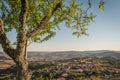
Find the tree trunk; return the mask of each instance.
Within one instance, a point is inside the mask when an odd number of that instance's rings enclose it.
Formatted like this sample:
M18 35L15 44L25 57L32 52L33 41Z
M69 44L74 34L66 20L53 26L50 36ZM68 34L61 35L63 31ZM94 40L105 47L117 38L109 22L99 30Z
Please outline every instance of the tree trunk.
M16 80L30 80L31 76L31 74L28 69L28 63L27 58L26 60L23 56L19 55L16 59L18 60L15 60L15 61L17 68Z

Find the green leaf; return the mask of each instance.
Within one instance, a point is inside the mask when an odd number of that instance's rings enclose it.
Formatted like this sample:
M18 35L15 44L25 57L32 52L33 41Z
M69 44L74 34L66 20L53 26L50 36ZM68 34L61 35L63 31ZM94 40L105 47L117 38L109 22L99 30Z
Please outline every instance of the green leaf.
M17 42L14 42L13 45L17 45Z
M0 7L2 7L2 2L0 2Z
M100 11L103 12L104 10L104 2L102 1L100 1L99 6Z
M49 40L51 37L55 37L53 36L54 34L56 29L60 29L60 27L59 27L62 22L64 23L65 22L66 24L65 28L66 27L71 29L73 33L73 35L80 36L83 34L85 34L85 31L81 30L81 28L86 28L89 23L93 21L95 17L94 14L86 13L86 9L84 7L83 2L77 3L76 4L77 0L61 0L62 1L62 8L59 8L56 11L53 15L51 14L55 7L59 2L60 0L51 0L45 1L47 0L28 0L29 2L29 8L28 13L26 19L26 33L34 30L44 17L47 15L51 18L50 19L47 23L44 28L39 31L38 34L37 34L31 38L30 37L30 41L34 41L33 42L44 40L43 41ZM14 29L15 29L17 33L18 29L18 27L20 23L19 22L19 17L21 9L21 1L19 0L15 1L7 0L1 0L5 2L1 3L0 1L0 11L1 17L4 22L5 30L5 32L9 32L13 30ZM104 11L104 2L100 2L99 5L99 9L102 11ZM67 3L64 1L68 1L68 4L64 4ZM48 1L50 2L48 4ZM59 5L57 6L59 7ZM18 5L15 5L16 4Z

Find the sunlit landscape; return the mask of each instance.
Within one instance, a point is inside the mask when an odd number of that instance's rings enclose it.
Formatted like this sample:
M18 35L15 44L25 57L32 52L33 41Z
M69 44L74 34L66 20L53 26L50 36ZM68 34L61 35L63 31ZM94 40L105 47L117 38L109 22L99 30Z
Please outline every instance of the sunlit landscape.
M120 80L120 9L120 0L0 0L0 80Z
M28 58L29 64L29 69L33 72L32 76L32 80L62 80L63 77L66 80L92 80L90 79L95 80L119 80L120 78L120 52L116 51L88 51L84 52L74 51L64 51L60 52L29 52ZM15 65L12 60L8 57L7 57L1 53L0 54L1 56L0 61L0 65L3 65L1 66L0 67L0 78L1 80L14 79L15 77L16 72L15 69L16 68Z

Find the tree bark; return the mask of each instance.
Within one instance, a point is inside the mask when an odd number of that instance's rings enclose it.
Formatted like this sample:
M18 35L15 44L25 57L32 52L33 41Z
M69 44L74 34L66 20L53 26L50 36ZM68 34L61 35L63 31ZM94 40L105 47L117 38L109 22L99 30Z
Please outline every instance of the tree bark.
M4 28L4 24L1 18L0 21L0 43L2 46L4 52L13 59L15 59L15 55L12 53L15 53L15 50L10 43L10 42L5 33Z
M27 51L28 41L26 40L24 53L24 57L27 61Z
M59 8L61 9L62 4L62 0L60 0L59 3L57 3L55 7L54 6L52 13L51 11L51 15L45 15L38 25L37 25L35 29L26 33L27 40L28 39L32 37L38 33L39 31L44 29L46 25L49 21L50 19Z
M2 45L2 47L5 53L9 55L13 60L16 64L17 68L16 80L30 80L31 76L31 74L28 70L28 62L26 57L25 56L27 55L25 50L24 52L24 48L26 50L27 45L26 47L25 45L27 44L26 41L27 40L34 36L36 34L42 29L46 27L45 26L50 19L51 17L55 12L55 10L56 12L58 8L61 8L61 3L62 1L57 4L54 8L50 16L47 15L41 20L36 29L34 29L34 30L27 33L26 32L26 19L28 11L28 6L29 8L28 1L29 0L20 0L21 2L21 11L19 17L19 24L17 38L17 46L15 50L10 43L9 39L7 37L4 30L3 23L2 19L0 19L0 42Z
M22 49L18 51L18 49L14 49L10 43L10 42L7 37L5 33L2 19L0 19L0 43L2 46L3 50L7 55L11 57L16 64L17 68L16 80L30 80L31 76L30 70L29 72L28 69L28 63L27 58L26 60L24 53L25 55L24 48L22 48ZM26 49L27 45L26 47L23 43L22 47L23 45Z
M30 72L28 70L28 62L25 56L26 55L26 51L25 50L27 46L26 45L27 38L26 37L26 19L28 11L28 6L29 8L28 4L28 0L21 0L21 11L19 17L19 25L17 37L17 49L16 47L17 55L15 61L17 68L17 72L16 79L19 80L30 80L31 76L30 77Z
M31 74L29 70L28 69L28 63L27 59L24 58L24 55L18 55L15 61L17 69L16 80L30 80L31 76ZM23 54L22 52L21 54Z

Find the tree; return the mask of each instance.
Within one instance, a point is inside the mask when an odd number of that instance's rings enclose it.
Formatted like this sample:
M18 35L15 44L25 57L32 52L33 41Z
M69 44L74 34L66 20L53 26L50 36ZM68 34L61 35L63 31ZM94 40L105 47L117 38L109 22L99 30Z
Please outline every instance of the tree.
M66 23L66 27L68 28L72 28L70 29L73 30L73 35L77 35L78 37L84 34L86 35L87 25L92 21L93 21L95 16L91 13L88 13L88 9L91 8L91 4L90 0L88 0L88 8L82 8L82 3L77 4L76 1L77 0L70 0L72 1L68 3L70 4L65 4L65 1L67 0L1 0L0 5L0 43L2 46L3 50L7 55L11 57L16 64L17 68L17 74L16 79L19 80L30 80L31 75L29 71L28 71L27 52L27 45L32 42L42 42L50 39L50 38L55 36L55 30L60 28L59 24L64 21ZM14 29L15 29L17 34L17 39L15 43L16 44L16 48L15 49L8 38L7 39L6 33L11 31ZM102 1L99 6L101 10L104 7L102 3Z

